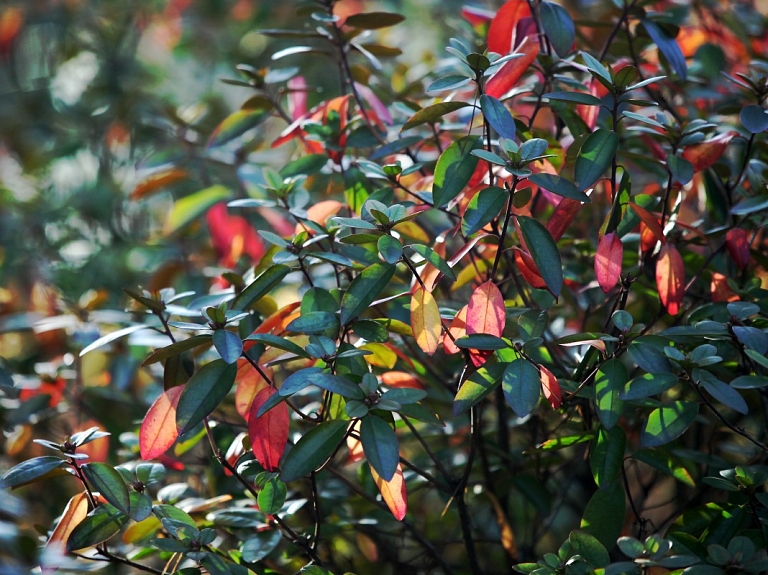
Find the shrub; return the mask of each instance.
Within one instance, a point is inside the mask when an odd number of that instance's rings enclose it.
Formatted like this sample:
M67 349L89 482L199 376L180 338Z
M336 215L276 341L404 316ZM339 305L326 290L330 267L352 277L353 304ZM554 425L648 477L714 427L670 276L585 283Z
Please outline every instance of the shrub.
M51 485L60 519L40 529L46 546L33 552L29 535L19 536L7 564L75 572L103 562L116 571L192 574L392 572L401 573L643 573L756 573L768 571L766 425L768 351L765 243L768 67L763 63L765 18L745 5L659 2L598 3L581 19L556 2L509 0L495 13L465 6L461 31L427 73L399 62L400 50L382 43L382 33L405 19L395 12L342 13L334 0L317 0L301 6L292 28L261 30L273 50L271 67L238 66L243 105L215 125L176 115L177 138L159 138L129 199L135 206L174 193L161 236L176 253L138 286L124 286L123 310L107 308L111 296L81 301L76 316L54 315L36 324L37 331L71 327L65 350L75 355L35 389L18 389L31 366L9 356L3 382L6 453L21 460L1 477L4 488ZM9 506L17 524L28 527L27 513ZM271 148L291 154L279 164Z

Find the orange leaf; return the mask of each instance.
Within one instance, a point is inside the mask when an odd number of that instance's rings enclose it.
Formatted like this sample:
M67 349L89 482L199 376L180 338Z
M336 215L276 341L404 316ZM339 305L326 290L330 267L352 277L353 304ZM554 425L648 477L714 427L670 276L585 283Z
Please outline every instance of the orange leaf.
M257 417L257 412L270 397L278 391L273 388L267 386L257 394L252 403L248 421L248 432L254 456L267 471L275 471L277 468L288 441L290 417L285 402L280 403L259 417Z
M682 157L692 164L695 172L699 172L705 170L713 165L722 155L735 134L737 132L731 131L719 135L713 138L700 143L687 146L683 152Z
M525 0L510 0L501 7L491 21L488 32L488 49L503 56L508 54L512 51L515 33L518 22L522 19L531 17L531 13L528 4Z
M312 205L306 210L307 214L307 219L320 225L324 226L328 218L336 214L341 209L342 205L338 200L325 200ZM306 229L301 223L297 223L295 227L295 233L297 234Z
M713 272L711 280L711 296L713 302L730 302L739 300L739 296L732 291L728 285L727 281L727 277L723 274L717 272Z
M300 316L300 311L297 311L300 306L300 302L294 302L283 307L264 320L260 326L253 333L272 333L275 335L282 335L285 331L285 327L294 319ZM245 351L247 351L257 343L252 341L244 344Z
M255 396L262 389L267 386L267 383L258 371L245 359L238 359L238 369L235 381L237 386L235 397L235 406L238 413L247 421L251 405Z
M373 478L381 494L384 501L394 516L398 521L402 521L406 514L407 510L407 490L401 466L398 462L396 471L393 477L388 481L383 480L371 466L370 468Z
M614 231L603 236L600 241L597 250L594 263L597 280L602 290L607 293L614 287L619 279L622 267L623 251L623 245L620 239Z
M135 200L139 199L161 190L166 187L179 181L187 178L187 172L183 170L174 168L155 173L149 176L138 183L130 195L130 199Z
M141 425L139 439L141 458L145 460L155 459L166 452L173 444L178 436L176 421L176 408L184 386L177 386L163 392L149 409Z
M735 228L728 231L726 235L726 246L731 256L739 268L743 270L749 263L751 258L749 239L746 230L739 228Z
M546 284L541 276L535 263L529 254L519 249L514 249L514 258L520 272L524 279L533 287L539 289L546 289Z
M676 315L680 309L684 294L684 288L685 272L683 260L678 250L670 244L666 244L662 248L659 254L659 258L656 265L656 282L661 302L671 315Z
M663 233L663 230L657 218L647 210L633 202L629 202L630 207L632 208L653 234L657 240L663 244L666 244L666 238Z
M424 387L420 380L415 376L409 373L401 371L387 371L381 375L381 382L385 385L395 388L409 388L424 389Z
M505 327L506 315L503 296L493 281L488 280L475 289L469 301L466 322L466 328L467 334L489 334L501 338Z
M543 392L545 397L552 407L554 409L558 409L562 403L562 393L557 378L552 373L552 372L542 365L539 365L540 377Z
M492 491L488 490L486 493L493 507L499 529L500 541L502 546L511 558L516 559L518 551L516 545L516 539L513 531L507 519L504 508L496 496Z
M420 348L426 353L430 355L434 354L437 349L439 342L441 330L441 320L438 305L433 295L428 291L420 286L414 293L411 299L411 323L416 341Z
M510 90L519 80L536 58L539 52L539 48L538 43L528 35L516 52L522 54L522 57L516 58L503 64L501 68L491 77L486 86L486 94L496 98L500 98Z
M364 451L359 436L360 434L361 420L358 419L352 429L352 430L357 435L348 434L346 440L349 456L348 462L353 463L361 460L365 458Z
M448 330L453 337L453 339L457 339L466 335L466 319L468 308L468 306L463 306L457 313L453 320L452 320ZM454 343L452 339L446 334L443 339L443 344L445 352L449 354L455 354L461 351Z
M86 493L82 492L75 495L70 499L57 525L46 544L46 548L53 549L57 549L63 552L66 547L67 540L76 526L84 520L88 513L89 503Z

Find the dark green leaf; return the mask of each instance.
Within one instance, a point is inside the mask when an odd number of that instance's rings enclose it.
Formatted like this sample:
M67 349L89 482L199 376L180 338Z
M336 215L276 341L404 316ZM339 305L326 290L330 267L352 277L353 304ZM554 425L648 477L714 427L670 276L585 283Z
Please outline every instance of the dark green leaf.
M377 242L378 251L380 255L386 263L393 264L397 263L400 259L402 257L403 247L399 240L389 235L382 235Z
M286 482L297 480L320 468L333 453L345 436L349 422L342 420L329 420L314 427L301 437L285 458L281 470L281 479Z
M341 301L341 325L346 325L363 313L389 283L394 275L396 268L393 264L375 263L364 270L351 282Z
M369 463L385 481L390 481L396 472L399 459L399 447L395 432L387 422L375 415L370 414L361 420L360 437L366 458Z
M393 401L402 405L411 404L419 401L427 396L427 394L425 390L413 388L397 388L386 391L381 398L382 400Z
M528 177L529 181L557 195L568 198L587 203L591 202L590 198L585 193L581 191L572 183L566 179L556 175L545 173L537 173Z
M621 427L616 426L611 429L600 428L590 450L590 465L595 482L598 487L603 487L617 478L623 464L626 445L626 435Z
M295 355L309 359L311 356L303 349L288 339L270 334L253 334L245 339L248 341L254 341L295 354Z
M310 154L301 157L286 164L279 172L280 176L285 179L303 175L309 176L320 172L328 162L328 157L322 154Z
M454 415L458 415L478 403L492 392L501 382L507 364L495 363L480 368L474 373L462 384L455 397L453 405L453 409Z
M679 381L676 375L669 373L646 373L635 378L628 382L620 393L619 398L626 401L643 399L658 395L671 388Z
M721 403L738 412L747 415L749 410L746 402L740 393L724 382L720 380L710 372L698 368L693 370L692 376L695 382L699 383L709 394Z
M119 472L109 465L102 463L89 463L82 466L82 469L87 479L91 484L95 491L100 492L103 497L111 504L121 511L126 514L130 514L130 498L126 484Z
M563 58L569 54L572 50L575 38L575 25L568 11L563 7L553 2L545 1L540 4L540 14L542 26L547 37L558 56Z
M648 447L655 447L666 444L675 439L685 432L697 415L699 407L697 403L682 401L676 401L653 410L650 414L641 434L641 445Z
M453 280L457 279L455 273L443 258L431 248L422 244L410 244L406 246L422 257L446 276Z
M399 152L422 141L421 136L409 136L393 141L378 148L368 157L372 160L378 160L385 157Z
M450 145L439 157L434 173L433 200L436 207L443 207L463 191L473 175L479 159L471 154L473 150L482 148L482 140L477 136L469 136L460 139Z
M323 373L322 368L316 367L310 367L294 372L284 380L279 390L279 395L283 397L287 397L307 387L313 383L313 379Z
M198 424L214 410L229 392L234 382L237 371L237 363L228 364L222 360L214 360L196 371L187 383L180 397L176 412L176 421L179 435L182 435Z
M501 338L488 334L470 334L456 339L455 343L457 347L465 349L490 350L496 350L506 348L510 346Z
M677 373L661 349L651 343L653 340L646 338L642 338L632 342L628 348L628 353L631 358L640 368L649 373Z
M731 387L737 389L749 389L762 388L768 386L768 377L764 376L750 375L745 376L739 376L729 383Z
M260 561L269 555L278 545L282 537L280 531L275 529L273 530L259 532L249 537L242 546L242 558L244 562L252 563Z
M542 97L547 98L552 101L556 101L591 106L603 106L603 102L594 95L582 92L569 91L571 92L552 92L544 94Z
M546 285L555 297L559 297L563 282L563 273L560 255L556 245L552 237L545 227L538 221L526 216L518 216L517 218L524 241Z
M598 417L605 428L610 430L622 416L624 402L620 398L620 394L623 390L628 378L627 370L620 360L613 358L604 363L598 371L594 381L595 401L596 409Z
M449 75L432 82L427 88L427 92L438 92L452 90L459 88L471 82L471 78L459 75Z
M605 546L598 540L588 532L578 530L570 533L569 541L575 553L583 557L588 563L594 567L606 567L611 561Z
M286 330L297 333L314 334L323 334L326 330L333 329L338 330L339 324L339 318L337 313L325 311L314 311L304 312L302 311L301 315L297 318L293 320L286 326Z
M452 101L435 104L426 107L418 111L402 126L401 131L405 131L418 126L428 123L434 123L445 115L470 105L465 102Z
M676 181L683 185L685 185L692 180L694 173L694 167L688 160L676 155L669 155L667 158L668 167Z
M344 24L351 27L369 30L379 29L389 27L397 24L405 20L405 17L399 14L382 12L370 12L366 13L360 13L352 15L346 18Z
M575 165L575 180L577 188L583 191L595 184L611 164L618 147L619 139L616 133L603 128L599 128L589 136L583 144L578 154Z
M485 118L500 137L510 140L514 140L516 135L516 127L514 119L506 106L500 101L492 96L482 95L480 99L481 110Z
M227 187L220 185L215 185L180 199L175 202L166 222L165 233L169 235L177 231L198 217L215 204L227 198L231 195L231 191Z
M659 470L685 484L691 487L695 487L695 483L689 471L683 465L679 459L662 449L656 448L639 449L633 453L632 457L647 464Z
M346 379L345 377L328 373L322 372L311 375L310 382L315 385L330 392L340 395L346 398L350 398L363 399L363 393L359 386Z
M165 360L172 357L177 356L184 352L209 343L211 342L212 335L211 333L192 336L184 340L178 341L170 345L155 351L142 363L143 367Z
M218 329L214 332L212 340L214 346L224 361L229 364L236 363L243 350L243 343L239 336L235 333L224 329Z
M269 111L261 109L243 109L235 112L222 121L214 131L209 140L207 146L210 148L222 146L254 128L264 121L269 115Z
M750 326L734 326L732 330L737 339L746 347L755 351L759 354L765 355L768 351L768 335L763 331L757 328Z
M273 515L279 512L285 502L287 491L285 483L277 478L273 477L260 489L258 496L258 500L259 510L263 513L269 515Z
M594 536L606 548L613 548L617 539L621 534L626 516L626 501L622 481L618 479L603 486L595 492L586 506L581 523L581 529Z
M526 359L518 358L507 365L502 376L503 391L506 401L520 418L526 417L536 408L541 392L541 384L539 370Z
M50 472L60 467L64 467L65 461L60 458L52 456L42 456L27 460L13 467L4 474L0 480L0 487L7 489L27 484L43 477Z
M509 196L507 192L501 188L497 187L488 187L473 196L468 205L462 220L462 234L468 236L478 231L493 220L497 216L508 200Z
M249 284L233 301L231 306L233 310L242 310L246 309L253 303L261 298L280 283L283 279L292 270L287 266L279 264L269 267Z
M128 516L112 505L104 504L91 511L85 519L74 528L67 541L66 548L68 552L84 549L105 542L119 532L123 525L129 520Z

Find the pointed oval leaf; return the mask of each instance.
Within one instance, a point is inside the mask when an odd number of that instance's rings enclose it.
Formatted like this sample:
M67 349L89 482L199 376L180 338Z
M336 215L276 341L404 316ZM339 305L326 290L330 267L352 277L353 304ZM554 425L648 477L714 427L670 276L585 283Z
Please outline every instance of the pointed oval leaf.
M595 491L586 507L581 522L581 529L592 535L606 548L613 548L616 540L621 534L626 514L626 500L623 486L621 481L616 480ZM603 563L601 558L601 565L594 564L595 567L605 567L607 563Z
M720 380L710 372L696 368L693 373L694 379L713 397L723 404L737 412L745 415L749 413L749 409L746 402L739 392L726 383Z
M594 266L598 283L603 291L607 294L615 286L619 279L622 270L623 252L623 245L621 240L614 231L603 236L600 240L595 256L595 261Z
M320 468L334 452L345 436L349 422L342 420L330 420L316 426L303 435L286 456L282 466L280 474L283 481L288 482L297 480Z
M44 476L57 468L64 466L65 461L58 457L50 456L40 456L25 461L15 466L6 472L0 480L0 487L5 488L10 488L20 486L31 482Z
M286 326L286 330L297 333L312 334L323 334L328 330L333 329L338 330L339 326L339 318L336 312L320 311L302 311L301 315L297 318L293 320Z
M414 335L417 343L422 350L429 355L434 354L438 347L442 327L439 309L437 302L432 294L422 287L418 287L414 293L411 299L410 317Z
M751 258L749 237L747 231L741 228L731 228L726 235L726 247L729 253L740 269L745 269L750 262Z
M195 373L185 385L178 402L176 410L176 420L178 432L182 435L203 421L219 404L229 392L237 374L237 363L228 364L221 360L216 360L205 365Z
M366 458L369 463L385 481L391 481L397 469L399 461L399 448L396 434L390 425L378 416L370 414L361 420L360 437Z
M551 235L542 224L530 217L518 216L517 220L526 245L527 246L539 272L547 287L555 297L559 296L562 288L563 278L562 264L558 249Z
M121 511L126 514L130 514L130 498L126 484L119 472L109 465L102 463L88 463L81 467L87 479L96 491L100 492L103 497L111 504Z
M211 342L212 335L209 333L190 337L184 340L178 341L170 345L155 351L141 363L143 367L177 356L184 352L209 343Z
M282 537L280 530L276 530L263 531L256 533L248 538L243 545L242 550L242 560L249 563L254 563L263 559L269 555L277 546L280 542Z
M228 364L236 363L243 350L243 342L238 335L225 329L219 329L214 332L212 339L214 346L224 361Z
M290 417L285 403L281 403L261 416L258 415L259 410L269 398L277 393L275 389L270 387L265 387L258 392L251 405L248 420L248 433L254 456L259 463L268 471L276 471L288 441Z
M536 59L539 53L539 47L538 43L532 36L528 36L524 40L522 44L516 49L515 53L521 56L505 62L498 71L493 74L486 84L486 94L496 98L501 98L515 86L531 65Z
M342 325L346 325L366 310L388 284L392 278L396 270L394 265L383 263L375 263L362 271L350 284L341 301L340 321Z
M544 94L542 98L547 98L552 101L572 103L589 106L603 106L603 102L595 96L589 93L572 91L568 91L566 92L552 92Z
M482 148L482 142L479 136L469 136L460 139L448 146L439 157L434 171L433 196L435 207L443 207L461 193L471 179L477 166L479 159L471 153L474 150Z
M257 501L261 512L267 515L273 515L279 512L285 502L287 491L285 483L277 478L273 477L263 486L259 492Z
M699 407L697 403L682 401L676 401L656 409L651 412L641 434L641 444L646 447L656 447L670 442L686 431L698 414Z
M166 236L172 234L180 229L202 214L215 204L230 197L231 191L226 187L222 185L215 185L180 199L176 201L166 220L165 229Z
M540 5L540 16L542 26L547 37L558 56L563 58L569 54L573 48L575 37L575 25L568 11L562 6L553 2L543 1Z
M506 366L502 379L503 391L507 402L520 418L527 417L535 408L541 394L541 388L540 375L538 369L528 361L522 358L517 358Z
M510 140L514 140L516 135L516 127L513 116L505 105L496 98L483 94L480 99L481 110L485 118L491 126L497 133L499 137Z
M542 390L545 398L550 404L553 409L558 409L562 404L562 392L558 380L551 371L542 365L539 365L541 385L542 385Z
M155 459L167 451L177 439L178 435L176 424L176 409L183 389L182 385L164 391L155 401L148 411L143 421L140 429L139 440L141 458L145 460Z
M430 264L436 268L446 276L453 280L456 280L456 276L454 271L442 257L434 250L428 246L421 244L410 244L406 246L422 257Z
M604 363L597 372L594 383L595 401L597 415L604 428L610 430L619 420L623 412L623 401L619 398L629 377L627 370L620 360L613 358Z
M453 409L454 415L458 415L478 403L484 398L488 396L502 381L502 377L507 364L498 363L494 363L489 365L485 365L472 374L460 387L454 400Z
M623 390L619 394L620 399L626 401L643 399L658 395L671 388L680 381L677 376L671 373L647 373L634 378L625 385Z
M469 302L466 319L466 331L467 335L476 334L486 334L501 337L505 328L506 320L506 312L503 297L499 289L493 281L488 280L474 290Z
M396 520L402 521L407 513L407 489L403 474L401 465L398 463L394 476L388 481L384 480L372 466L370 469L375 483L384 501Z
M221 146L244 134L257 126L269 116L269 111L262 109L243 109L235 112L226 118L219 124L211 135L207 145L210 148Z
M399 240L389 235L382 235L379 239L377 243L378 252L381 257L386 263L393 264L397 263L400 259L402 257L403 247Z
M595 483L599 487L604 487L617 478L623 464L627 438L625 433L621 427L616 426L611 429L600 428L590 450L589 461Z
M74 528L67 542L66 548L68 552L84 549L105 542L118 533L124 524L129 520L129 516L110 504L105 504L99 506L88 514L85 519Z
M243 290L232 302L232 309L237 311L246 309L253 303L260 299L280 283L283 279L291 270L289 267L281 264L277 264L269 267L257 277L247 286Z
M466 102L451 101L436 104L423 108L414 114L401 128L401 132L428 123L434 123L443 116L447 114L471 105Z
M582 145L577 156L575 167L575 182L578 189L583 191L591 187L596 183L611 164L618 147L619 139L617 134L601 127L591 134Z
M346 398L359 399L363 399L364 395L359 386L342 376L336 375L329 373L322 372L311 377L310 382L315 385L330 392L335 393Z
M499 213L508 200L508 194L502 188L496 187L488 187L475 194L470 201L464 214L461 225L463 234L468 236L480 230L498 216Z
M562 197L567 198L581 202L587 203L591 202L590 198L584 192L579 190L575 185L566 179L560 176L547 173L539 173L528 176L528 180L542 188Z
M668 243L661 248L656 266L656 283L660 299L662 304L670 315L675 315L679 312L685 293L685 270L682 258L676 247Z
M370 30L379 29L395 25L405 20L405 17L397 13L379 12L362 13L354 14L346 18L344 24L356 28Z
M89 504L86 492L82 492L75 495L70 499L63 513L49 539L46 543L46 548L64 550L72 532L86 517L88 513Z
M754 134L762 132L768 129L768 112L760 106L756 105L750 105L741 109L740 118L742 124L749 132Z

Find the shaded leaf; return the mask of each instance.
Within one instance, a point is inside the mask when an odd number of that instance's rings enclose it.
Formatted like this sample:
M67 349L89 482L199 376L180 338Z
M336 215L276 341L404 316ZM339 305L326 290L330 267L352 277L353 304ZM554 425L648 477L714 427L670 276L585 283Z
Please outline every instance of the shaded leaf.
M447 114L471 105L466 102L450 101L431 105L421 109L412 116L401 128L401 132L428 123L434 123L442 117Z
M541 392L540 374L537 368L524 358L517 358L507 365L502 376L503 391L506 401L520 418L526 417L534 410L538 402Z
M453 409L454 415L458 415L478 403L484 398L488 396L501 382L507 364L497 363L482 366L466 380L459 389L455 397L453 404Z
M290 417L285 403L281 403L262 415L258 415L259 410L270 397L277 394L276 389L269 387L265 387L258 392L254 398L250 408L248 420L248 434L254 457L268 471L276 471L288 441Z
M594 385L596 410L598 417L605 428L609 430L619 421L623 411L623 401L619 398L629 377L626 368L620 360L613 358L604 363L596 373Z
M364 270L352 280L341 301L340 321L342 325L346 325L366 310L388 284L392 278L396 270L394 265L382 263L375 263Z
M575 25L568 11L562 6L553 2L543 1L540 5L540 13L541 23L545 33L557 55L563 58L569 54L572 50L575 38Z
M555 297L559 296L562 288L563 280L562 264L559 252L553 238L542 224L530 217L518 216L517 220L525 243L536 266L547 287Z
M66 548L68 552L84 549L105 542L118 533L124 524L129 520L128 516L110 504L103 504L92 511L73 529L67 542Z
M621 535L626 515L626 500L623 486L621 480L616 480L598 489L592 496L585 509L581 523L581 529L595 537L605 548L613 548L617 538ZM601 556L600 562L604 561ZM605 566L605 564L599 565L594 566Z
M480 230L493 220L497 216L508 200L508 195L506 191L498 187L488 187L475 194L470 201L464 213L462 220L461 228L464 235L468 236Z
M499 137L511 140L515 140L516 130L515 123L511 113L505 105L497 99L491 96L485 94L480 97L480 103L482 112L485 118L491 126L497 133Z
M345 436L349 422L342 420L329 420L314 427L304 434L286 456L282 466L280 474L283 481L288 482L297 480L320 468L333 453Z
M367 13L360 13L352 15L346 18L345 25L366 30L371 30L389 27L397 24L405 20L405 17L399 14L383 12L369 12Z
M221 357L227 364L232 364L236 362L242 353L243 349L243 342L236 333L223 329L217 329L213 334L212 340L214 346Z
M243 109L235 112L223 120L216 128L211 135L207 144L209 148L221 146L244 134L257 126L265 120L269 115L269 111L262 109Z
M579 150L575 165L575 182L578 190L585 190L593 186L601 177L611 164L618 147L619 139L617 134L604 128L599 128L588 137Z
M235 298L232 302L231 307L234 310L242 310L246 309L253 303L259 300L280 283L283 279L291 270L289 267L281 264L277 264L271 266L265 270L249 284Z
M8 488L17 487L31 482L44 476L54 470L65 465L65 461L59 457L49 456L40 456L25 461L13 467L4 474L0 480L2 488Z
M435 207L443 207L461 193L470 181L475 171L479 160L471 151L482 148L482 140L477 136L469 136L460 139L448 146L439 157L434 172L434 180L432 192Z
M88 463L81 467L87 479L91 484L95 491L97 491L111 504L121 511L126 514L130 514L130 499L127 487L120 473L111 466L103 463Z
M687 68L685 59L679 46L675 39L663 28L654 22L646 19L641 19L642 24L650 37L664 55L672 68L675 72L682 80L686 80L687 76Z
M237 374L237 363L228 364L221 360L215 360L205 365L196 372L185 385L178 402L176 410L176 421L179 435L182 435L203 421L219 404L229 392Z
M528 176L528 180L542 188L562 197L567 198L581 202L587 203L591 202L590 198L585 193L581 191L571 182L557 175L545 173L539 173Z
M616 426L609 430L600 428L590 450L589 459L593 477L598 487L604 487L617 478L623 464L626 445L626 435L621 427Z
M361 420L360 437L366 458L369 463L385 481L391 481L397 469L399 460L399 447L395 432L387 422L375 415L370 414Z
M562 392L558 381L552 372L543 365L539 365L540 379L544 396L553 409L558 409L562 404Z

